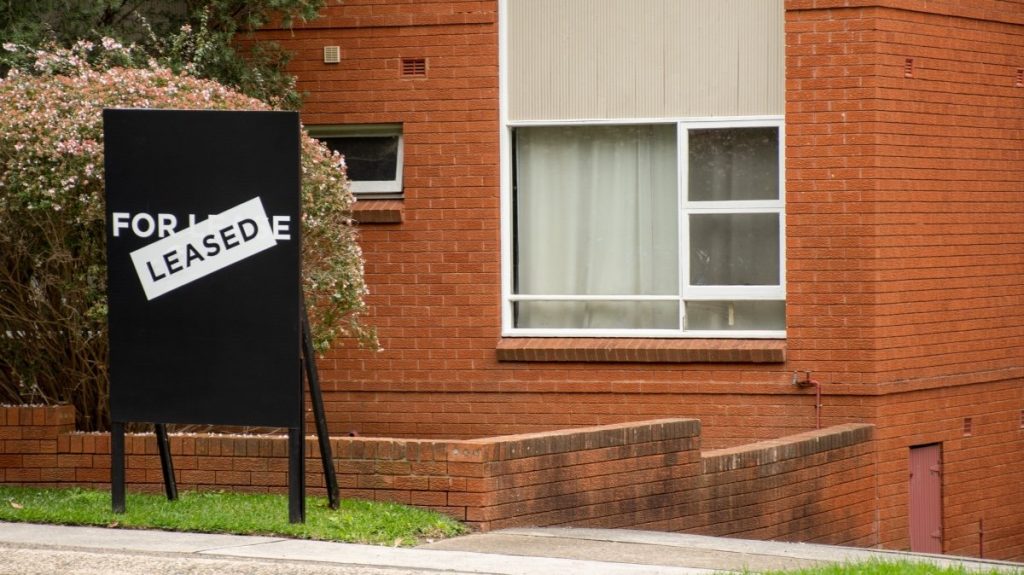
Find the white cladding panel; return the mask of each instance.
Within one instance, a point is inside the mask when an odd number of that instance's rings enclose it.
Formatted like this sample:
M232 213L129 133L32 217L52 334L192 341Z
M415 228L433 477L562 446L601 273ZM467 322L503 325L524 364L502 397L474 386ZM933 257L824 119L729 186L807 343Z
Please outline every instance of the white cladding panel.
M508 109L510 121L774 115L784 115L784 0L506 0L508 40Z

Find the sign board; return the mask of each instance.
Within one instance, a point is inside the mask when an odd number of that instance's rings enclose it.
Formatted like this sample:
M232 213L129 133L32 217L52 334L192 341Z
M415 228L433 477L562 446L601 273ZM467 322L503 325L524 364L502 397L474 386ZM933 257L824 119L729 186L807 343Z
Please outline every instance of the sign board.
M193 423L300 428L302 415L300 256L300 130L297 112L104 110L111 402L111 419L117 422Z

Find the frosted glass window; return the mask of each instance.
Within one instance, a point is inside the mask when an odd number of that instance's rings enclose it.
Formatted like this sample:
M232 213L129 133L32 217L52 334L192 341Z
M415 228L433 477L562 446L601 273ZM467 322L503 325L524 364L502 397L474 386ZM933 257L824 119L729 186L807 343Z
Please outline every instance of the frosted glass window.
M689 130L689 188L688 196L691 201L727 201L779 199L779 152L778 129L774 127L754 127L750 128L701 129Z
M752 214L695 214L690 216L689 244L690 248L690 284L702 286L711 285L775 285L779 283L780 263L779 236L779 215L775 213L756 213Z

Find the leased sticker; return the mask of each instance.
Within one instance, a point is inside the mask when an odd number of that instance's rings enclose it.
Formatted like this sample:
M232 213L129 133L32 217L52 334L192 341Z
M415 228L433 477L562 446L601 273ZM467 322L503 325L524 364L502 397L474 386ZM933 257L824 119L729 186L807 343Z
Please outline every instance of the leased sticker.
M243 203L169 235L130 254L148 301L249 257L276 245L276 239L260 198L256 197Z

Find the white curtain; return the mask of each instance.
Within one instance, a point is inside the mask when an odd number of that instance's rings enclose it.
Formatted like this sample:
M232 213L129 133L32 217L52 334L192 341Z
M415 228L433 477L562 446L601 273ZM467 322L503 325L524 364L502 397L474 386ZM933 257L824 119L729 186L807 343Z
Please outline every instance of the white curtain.
M678 225L676 129L674 125L640 126L573 126L520 128L516 130L515 257L516 294L534 295L678 295ZM680 328L678 302L614 302L547 301L518 303L516 327L575 328Z

